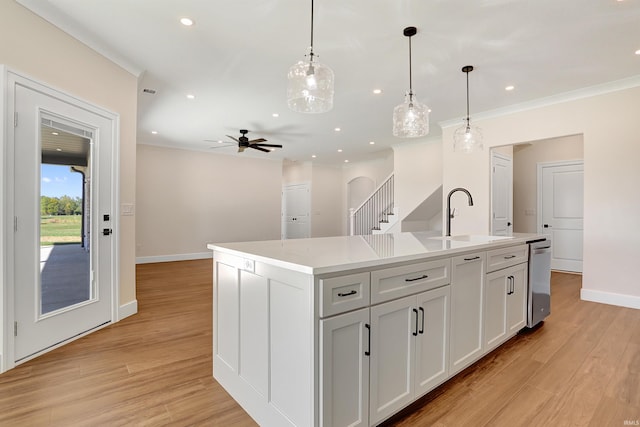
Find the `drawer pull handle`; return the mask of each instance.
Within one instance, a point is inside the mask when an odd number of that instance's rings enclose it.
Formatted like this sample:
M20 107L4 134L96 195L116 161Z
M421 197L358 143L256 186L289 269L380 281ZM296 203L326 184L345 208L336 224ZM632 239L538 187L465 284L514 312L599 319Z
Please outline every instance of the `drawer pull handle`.
M365 356L370 356L371 350L371 327L369 324L365 324L365 328L367 329L368 335L368 350L364 352Z
M480 259L480 256L474 256L476 257L468 258L464 258L464 261L471 261L473 260Z
M510 256L505 256L504 259L511 259L516 257L516 255L508 255Z
M351 290L350 292L344 293L338 293L339 298L340 297L343 297L353 295L357 293L357 291L355 290Z
M423 276L409 279L405 279L406 282L410 282L424 279L428 278L428 275L421 275Z

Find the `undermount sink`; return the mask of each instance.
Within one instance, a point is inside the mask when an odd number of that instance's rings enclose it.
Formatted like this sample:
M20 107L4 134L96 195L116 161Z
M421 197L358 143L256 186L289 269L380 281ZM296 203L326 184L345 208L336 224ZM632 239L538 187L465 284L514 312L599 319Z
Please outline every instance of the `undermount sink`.
M513 239L513 237L509 236L502 236L480 235L460 235L456 236L436 237L433 239L460 241L471 242L486 243L495 241Z

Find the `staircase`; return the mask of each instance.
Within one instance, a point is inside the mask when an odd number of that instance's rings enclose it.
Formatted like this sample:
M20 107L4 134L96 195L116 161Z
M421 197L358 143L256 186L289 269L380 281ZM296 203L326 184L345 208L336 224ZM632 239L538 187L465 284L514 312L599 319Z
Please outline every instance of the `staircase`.
M392 227L398 220L397 209L394 205L394 176L393 172L383 183L379 185L369 198L362 203L358 208L350 210L350 235L359 235L382 234Z

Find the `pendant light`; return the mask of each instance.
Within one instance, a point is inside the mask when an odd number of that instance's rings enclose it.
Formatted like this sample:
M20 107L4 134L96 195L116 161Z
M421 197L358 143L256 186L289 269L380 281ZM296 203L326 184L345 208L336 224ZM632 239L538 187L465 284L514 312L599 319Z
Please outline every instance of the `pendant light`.
M311 43L308 55L304 55L309 59L299 61L290 68L288 74L287 103L289 108L294 111L305 113L323 113L331 110L333 106L334 84L334 73L330 68L318 62L315 58L313 47L314 0L311 0Z
M469 153L483 150L482 133L479 127L471 126L470 122L469 107L469 74L474 68L470 65L462 67L462 72L466 73L467 115L463 126L455 130L454 135L454 146L453 148L455 152L462 152Z
M394 108L393 119L393 135L400 137L419 137L427 135L429 131L429 110L427 106L419 102L415 96L412 89L412 73L411 50L411 37L417 33L416 27L408 27L403 30L403 35L409 38L409 90L405 95L404 102Z

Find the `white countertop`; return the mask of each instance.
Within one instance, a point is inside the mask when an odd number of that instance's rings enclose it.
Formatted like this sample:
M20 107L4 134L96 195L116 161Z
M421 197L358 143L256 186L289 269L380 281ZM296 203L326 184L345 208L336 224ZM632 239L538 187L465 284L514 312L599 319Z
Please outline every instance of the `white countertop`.
M209 249L238 256L295 271L316 275L384 265L393 263L426 259L434 257L452 255L477 250L484 250L520 244L535 239L545 237L534 234L515 233L509 237L479 236L455 236L451 238L435 237L430 233L414 232L356 236L343 236L315 238L208 244Z

